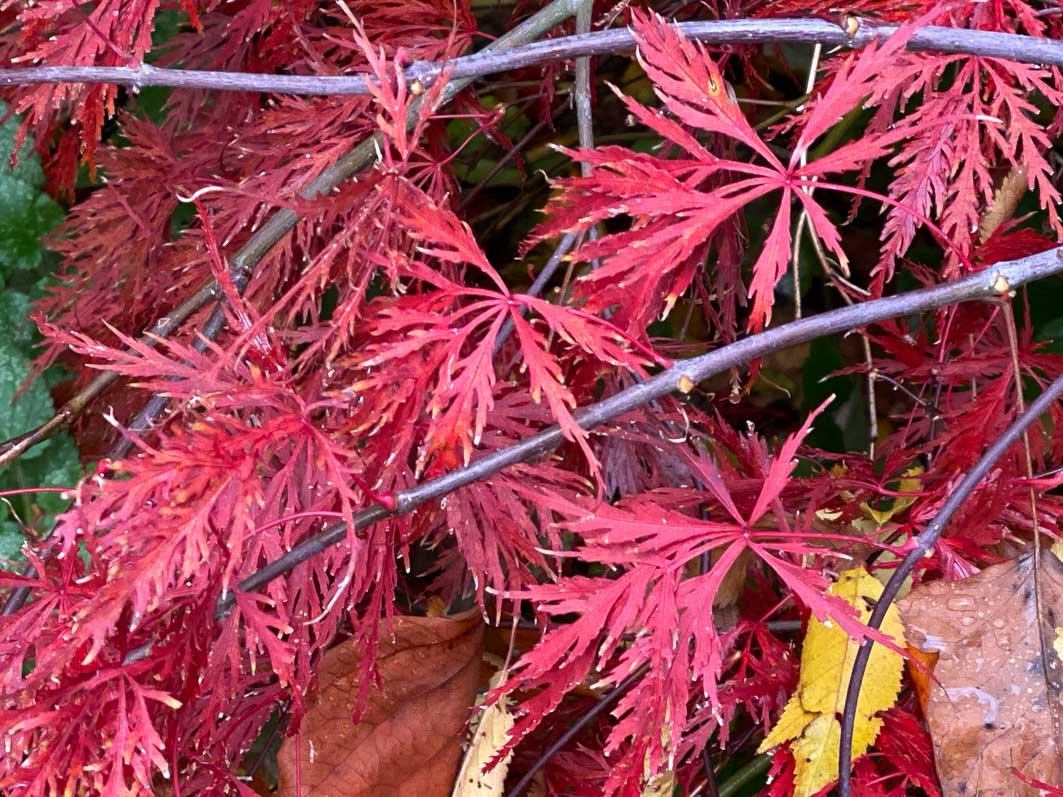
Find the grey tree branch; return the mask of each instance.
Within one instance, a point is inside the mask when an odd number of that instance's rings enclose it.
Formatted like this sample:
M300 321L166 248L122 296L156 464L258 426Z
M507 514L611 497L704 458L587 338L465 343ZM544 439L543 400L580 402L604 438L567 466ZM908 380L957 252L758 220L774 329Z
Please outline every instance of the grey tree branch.
M299 95L368 95L370 78L365 75L331 76L307 76L169 69L143 64L131 67L41 66L0 69L0 85L51 83L108 83L137 89L153 86L228 91L263 92ZM611 30L570 36L509 48L497 46L446 62L416 61L403 70L407 81L425 86L435 81L450 67L452 80L471 80L491 74L566 59L619 53L634 49L634 37L630 30ZM839 25L818 19L744 19L679 23L675 26L690 38L710 44L736 45L787 42L816 43L833 47L861 47L895 32L897 27L854 18L858 25L852 37ZM1063 42L1017 34L928 25L916 31L909 42L908 50L975 55L1028 63L1063 66ZM563 0L567 15L575 12L572 0Z
M1018 286L1063 271L1063 247L1018 260L998 264L960 280L930 288L848 306L780 326L743 339L706 354L674 363L671 367L600 402L585 407L573 416L582 429L592 428L680 389L681 384L695 383L766 354L821 337L866 326L882 320L910 315L963 301L1002 295ZM467 466L396 494L394 511L377 504L360 511L354 518L354 533L388 517L406 514L423 504L490 476L508 467L541 456L559 446L565 438L556 424L511 446L486 455ZM238 590L254 591L347 537L348 527L340 522L307 539L240 582ZM225 617L234 604L233 594L222 594L215 616Z
M868 621L868 627L875 629L880 628L888 609L895 599L904 581L911 573L918 562L932 549L952 518L1001 457L1017 442L1032 424L1063 396L1063 375L1059 375L1029 406L988 449L949 496L939 512L915 539L915 545L891 575ZM842 797L851 797L851 769L852 743L859 695L874 641L866 638L858 650L849 683L841 723L839 761L839 792Z
M146 64L135 67L84 67L44 66L0 70L0 85L54 82L101 82L140 87L154 85L222 90L267 91L303 94L363 94L368 92L367 76L332 77L271 75L159 69ZM576 13L579 0L558 0L480 53L448 61L453 69L447 99L477 77L557 59L607 54L631 49L635 45L631 31L617 30L575 35L538 43L525 43ZM897 27L860 20L853 37L837 25L822 20L784 19L780 20L731 20L683 23L676 26L689 37L714 44L748 44L791 41L814 42L832 46L860 47L894 32ZM915 32L908 44L910 50L960 53L1063 66L1063 42L1013 34L929 26ZM60 409L45 425L0 444L0 469L65 426L117 379L116 374L104 372ZM261 257L293 227L298 217L291 210L278 210L233 259L235 277L245 270L248 274ZM313 197L336 186L373 161L375 139L369 139L307 187L305 196ZM165 338L187 317L217 296L217 286L212 282L148 331L152 335ZM447 64L419 61L405 69L406 80L425 84L437 79ZM140 341L152 346L154 341L147 333ZM165 407L154 406L153 417L157 417Z
M291 209L281 208L274 212L230 260L230 273L235 287L242 293L259 261L295 226L299 216ZM14 440L0 454L0 469L71 422L91 401L117 379L117 373L105 372L63 406L49 422L30 433ZM380 143L380 135L374 135L359 144L301 191L300 196L309 199L326 194L358 172L374 163ZM518 46L539 36L575 14L579 0L555 0L551 4L488 46L492 50ZM161 319L139 339L148 345L154 345L157 338L169 335L185 320L208 302L220 298L219 286L213 279L167 317ZM170 399L155 395L134 419L130 428L134 431L145 431L167 408ZM201 346L218 335L224 326L225 316L223 307L217 306L201 331L195 345ZM5 616L18 612L31 593L27 587L19 587L9 593L0 614ZM467 77L451 80L442 93L440 104L448 102L473 80ZM119 457L128 452L129 442L122 439L111 453ZM411 107L409 123L414 123L420 110L419 102Z

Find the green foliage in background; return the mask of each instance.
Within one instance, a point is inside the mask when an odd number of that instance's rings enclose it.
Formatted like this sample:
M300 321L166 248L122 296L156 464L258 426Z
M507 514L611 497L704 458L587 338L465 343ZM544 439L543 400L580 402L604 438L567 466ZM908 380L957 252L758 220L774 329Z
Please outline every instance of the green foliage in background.
M60 377L54 369L28 387L16 400L15 395L29 373L37 335L29 316L31 301L44 290L55 262L40 240L60 222L64 211L43 192L44 176L39 160L27 143L13 167L14 134L20 121L12 116L0 128L0 311L0 439L8 439L27 431L48 420L55 412L49 389ZM28 452L12 465L0 472L0 491L32 486L72 486L78 481L80 471L77 451L70 437L62 433ZM69 503L57 493L32 493L0 498L0 566L17 557L26 533L46 534L52 526L54 515ZM0 102L0 116L7 108Z

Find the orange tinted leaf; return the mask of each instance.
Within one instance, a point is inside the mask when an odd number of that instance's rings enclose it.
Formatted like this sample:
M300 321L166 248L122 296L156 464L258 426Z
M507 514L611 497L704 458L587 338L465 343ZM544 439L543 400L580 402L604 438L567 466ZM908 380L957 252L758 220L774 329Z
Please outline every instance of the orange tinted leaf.
M381 682L369 692L368 707L357 723L351 717L360 685L362 653L352 641L331 649L322 660L318 693L298 735L285 741L278 756L281 797L312 795L316 797L379 795L419 797L449 796L460 761L463 730L475 698L482 647L483 625L477 612L454 618L398 617L394 622L394 638L382 640L376 662ZM297 766L300 772L299 790L296 783Z
M1059 730L1063 717L1063 683L1059 655L1053 647L1063 610L1063 563L1047 551L1041 556L1040 591L1040 629L1034 589L1033 560L1031 555L987 568L971 578L953 582L937 581L919 586L899 604L909 642L923 651L939 653L926 711L943 795L967 793L1023 795L1038 794L1014 775L1015 768L1027 777L1051 783L1063 783L1063 760Z
M912 659L906 662L906 668L918 698L920 707L925 714L929 702L933 671L939 656L937 652L927 652L909 644L907 650Z

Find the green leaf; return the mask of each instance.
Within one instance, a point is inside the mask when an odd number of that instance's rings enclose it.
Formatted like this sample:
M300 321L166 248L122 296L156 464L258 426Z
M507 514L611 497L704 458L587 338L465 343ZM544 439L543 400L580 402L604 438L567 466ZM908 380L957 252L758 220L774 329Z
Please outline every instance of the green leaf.
M35 339L35 326L29 318L31 303L27 295L18 291L8 290L0 294L0 340L24 352L28 352Z
M39 161L29 142L19 151L16 164L11 164L19 118L13 117L0 126L0 284L4 289L0 296L0 441L15 437L47 421L55 412L48 386L55 383L58 371L54 369L32 382L15 401L18 390L30 374L37 332L29 318L32 298L39 294L49 275L50 259L40 240L62 220L63 210L41 190L46 180ZM62 433L28 451L0 473L0 491L38 487L73 487L80 477L79 455L71 437ZM63 512L70 501L57 492L32 492L0 497L0 563L18 558L27 530L35 536L46 536L53 528L56 514ZM7 107L0 102L0 115Z
M48 420L53 412L53 404L44 384L38 380L32 383L24 393L15 401L16 392L30 370L30 360L5 340L0 340L0 439L6 439L22 433ZM26 453L26 457L37 456L42 449L38 448Z
M13 346L11 340L0 337L0 439L6 439L22 433L49 419L55 410L44 380L37 379L15 402L15 393L29 372L30 360ZM0 491L30 487L73 487L80 477L79 456L71 438L63 433L33 448L0 473ZM36 537L46 535L53 527L56 515L64 510L69 502L57 492L42 492L8 496L0 504L0 562L14 559L21 547L25 530L31 530ZM9 305L18 302L8 293L2 301ZM8 316L0 325L6 324L12 319Z
M45 180L45 175L31 143L28 139L19 152L17 161L13 167L11 161L15 148L15 137L20 125L20 118L12 115L0 127L0 173L37 188L43 187ZM7 115L8 105L0 100L0 117Z
M44 252L40 242L41 237L53 229L62 219L62 211L50 197L39 193L35 187L14 177L0 166L0 274L7 274L14 270L35 270L42 265Z
M38 158L28 143L19 151L16 164L10 165L15 148L15 134L19 125L18 117L12 117L0 126L0 278L16 270L35 270L43 264L44 250L39 239L61 222L63 211L50 197L40 191L46 180ZM0 115L6 113L8 107L0 101Z

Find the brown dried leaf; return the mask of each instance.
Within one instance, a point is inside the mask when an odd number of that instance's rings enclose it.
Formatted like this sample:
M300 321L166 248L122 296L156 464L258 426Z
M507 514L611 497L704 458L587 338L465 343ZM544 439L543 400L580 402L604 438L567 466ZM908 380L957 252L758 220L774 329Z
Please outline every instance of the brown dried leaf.
M483 625L477 612L449 618L401 617L393 621L394 639L388 638L385 628L377 659L381 683L371 691L367 709L357 724L351 720L359 684L361 653L353 644L344 644L330 650L322 661L317 699L304 720L299 736L285 740L279 753L280 797L419 797L449 797L460 760L464 726L475 700L482 646ZM300 791L296 792L295 777L298 754L301 771Z
M899 604L909 643L924 652L939 652L926 712L934 746L938 774L944 795L1038 795L1038 791L1015 777L1014 769L1028 777L1054 784L1063 783L1063 666L1052 645L1063 622L1063 562L1045 550L1040 570L1041 621L1038 629L1032 554L989 568L961 582L938 581L921 585Z
M984 244L1001 225L1013 217L1028 188L1029 179L1024 168L1013 169L1003 179L994 193L992 205L985 211L979 226L979 241Z

